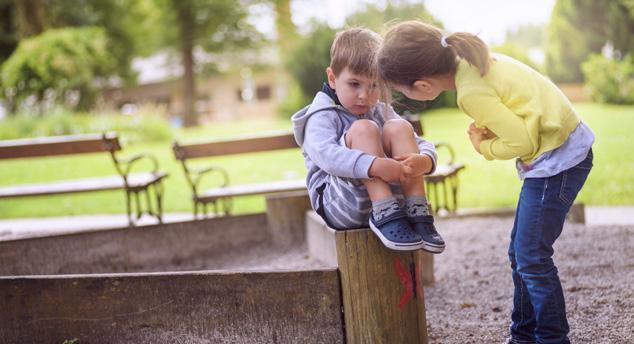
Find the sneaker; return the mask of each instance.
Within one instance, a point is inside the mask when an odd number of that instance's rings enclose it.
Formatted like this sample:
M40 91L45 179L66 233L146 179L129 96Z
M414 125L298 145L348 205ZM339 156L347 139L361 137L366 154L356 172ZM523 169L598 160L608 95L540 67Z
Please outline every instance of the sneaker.
M371 229L386 247L395 250L404 251L417 250L423 247L423 242L422 237L413 230L411 225L407 219L407 215L402 209L390 215L384 217L380 220L375 220L372 213L370 217L369 224Z
M409 221L413 227L414 231L420 235L423 241L423 245L422 249L431 253L437 254L443 252L445 247L445 243L441 236L436 230L434 224L433 225L434 220L433 216L429 215L422 215L416 216L409 217Z

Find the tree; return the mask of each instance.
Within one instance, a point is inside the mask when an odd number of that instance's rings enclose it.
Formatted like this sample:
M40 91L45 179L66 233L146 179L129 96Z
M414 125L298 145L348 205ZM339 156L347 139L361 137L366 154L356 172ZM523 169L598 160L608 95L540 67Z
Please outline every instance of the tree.
M338 29L334 29L323 23L316 23L312 32L301 39L296 48L291 54L287 65L291 73L299 85L305 100L309 101L322 86L326 79L325 71L330 62L330 47ZM385 7L373 4L367 4L364 8L348 17L346 21L346 26L362 26L378 32L383 31L385 23L398 19L404 20L411 19L423 19L428 22L441 27L441 23L434 19L427 11L424 5L419 3L411 3L404 1L389 2ZM396 103L396 109L401 112L408 110L412 112L417 112L424 108L428 107L430 103L410 100L395 94Z
M565 82L580 82L584 79L581 70L581 63L586 60L591 53L599 53L607 42L611 42L619 55L623 56L634 49L634 3L630 0L606 0L602 1L586 0L558 0L553 10L547 32L546 59L546 68L547 74L556 81Z
M103 29L94 27L77 28L52 29L33 37L21 40L17 48L11 56L2 66L0 73L1 85L5 94L11 94L11 103L18 104L30 96L35 96L35 103L41 106L47 92L55 96L63 98L73 92L79 93L77 108L84 110L91 106L91 98L94 94L95 81L106 78L115 73L115 60L108 48L107 39Z
M163 46L175 48L180 51L183 68L183 121L185 126L192 126L198 123L197 115L194 110L194 103L196 95L195 73L197 62L194 57L194 47L200 47L209 53L218 52L224 52L234 49L241 49L252 46L261 39L261 35L247 22L248 13L247 8L250 3L246 1L218 0L157 0L169 9L164 14Z

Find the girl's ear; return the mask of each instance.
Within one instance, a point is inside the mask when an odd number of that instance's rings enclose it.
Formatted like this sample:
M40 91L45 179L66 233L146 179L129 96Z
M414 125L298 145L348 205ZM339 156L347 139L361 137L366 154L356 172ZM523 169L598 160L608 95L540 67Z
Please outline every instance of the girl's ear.
M335 81L336 77L331 67L327 67L326 71L327 75L328 82L329 86L333 89L336 89L336 85Z
M432 89L432 85L428 79L419 79L421 80L416 80L413 85L413 87L421 91L428 92L430 92Z

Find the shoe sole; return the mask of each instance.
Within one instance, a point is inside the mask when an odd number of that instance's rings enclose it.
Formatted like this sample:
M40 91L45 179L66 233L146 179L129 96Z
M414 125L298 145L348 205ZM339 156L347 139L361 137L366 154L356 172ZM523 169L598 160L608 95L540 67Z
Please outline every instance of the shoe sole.
M398 243L391 241L384 236L378 228L373 225L372 221L370 221L369 226L370 228L383 244L385 246L390 249L400 251L412 251L417 250L423 248L424 244L422 240L420 242L408 243Z
M430 243L424 242L422 248L423 250L434 254L438 254L443 252L445 248L445 245L435 245Z

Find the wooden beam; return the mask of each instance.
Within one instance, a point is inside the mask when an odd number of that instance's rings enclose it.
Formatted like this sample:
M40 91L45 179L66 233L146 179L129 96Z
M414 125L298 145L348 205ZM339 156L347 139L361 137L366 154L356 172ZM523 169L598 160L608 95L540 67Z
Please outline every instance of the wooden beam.
M273 194L266 195L267 212L268 228L271 235L271 239L274 244L282 248L289 248L297 245L301 245L306 241L305 230L306 223L305 216L306 211L312 208L307 190Z

